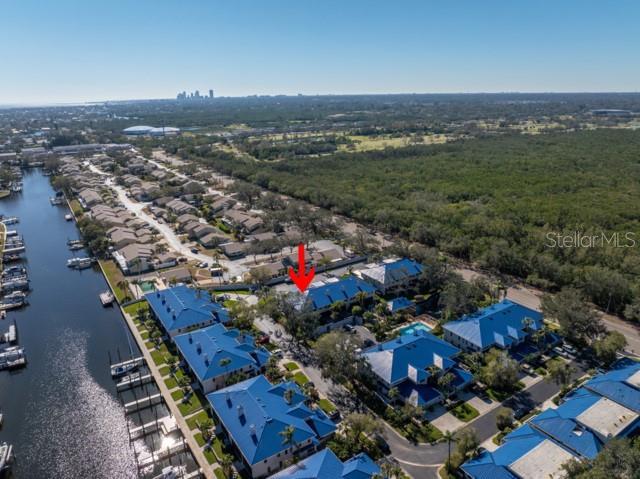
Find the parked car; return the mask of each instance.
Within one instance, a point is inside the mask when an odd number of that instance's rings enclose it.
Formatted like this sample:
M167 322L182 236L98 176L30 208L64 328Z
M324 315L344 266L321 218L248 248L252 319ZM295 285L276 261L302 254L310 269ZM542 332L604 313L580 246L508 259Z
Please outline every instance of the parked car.
M200 268L203 269L208 267L208 263L206 262L202 262L197 265L199 269Z
M199 252L198 248L194 248L196 247L190 249L191 253L196 254L200 253Z
M355 332L356 334L356 330L354 326L349 324L345 324L343 327L344 331L354 334Z
M573 355L577 354L577 350L571 345L567 343L565 343L562 345L562 349L568 353Z
M282 350L280 349L276 349L271 352L271 354L275 357L281 359L284 357L284 354Z
M381 435L377 433L373 435L373 439L376 444L381 451L382 451L384 455L387 455L391 453L390 447L386 441Z
M558 346L557 346L553 348L553 352L563 357L565 357L567 356L567 352L565 350Z

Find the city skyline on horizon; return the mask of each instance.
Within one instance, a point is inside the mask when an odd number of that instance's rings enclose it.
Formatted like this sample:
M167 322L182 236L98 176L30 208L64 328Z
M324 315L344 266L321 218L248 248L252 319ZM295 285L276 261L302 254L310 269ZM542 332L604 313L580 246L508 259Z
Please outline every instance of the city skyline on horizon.
M548 1L525 4L494 0L480 4L467 0L452 5L407 0L399 6L380 1L353 0L347 3L330 0L321 4L301 5L291 0L268 4L254 0L243 0L231 3L190 0L177 9L169 2L114 2L98 4L67 0L49 4L28 0L4 4L0 27L0 53L5 73L0 78L0 104L55 104L171 98L181 91L211 85L219 96L447 93L639 92L640 65L631 61L640 42L640 32L634 24L640 13L640 4L626 0L602 7L601 2L569 0L560 3Z

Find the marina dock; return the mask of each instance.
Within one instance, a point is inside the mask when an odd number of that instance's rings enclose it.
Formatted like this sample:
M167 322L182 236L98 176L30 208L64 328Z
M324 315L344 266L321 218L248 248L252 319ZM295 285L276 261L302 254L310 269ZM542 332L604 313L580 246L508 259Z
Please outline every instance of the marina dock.
M110 369L112 377L117 377L124 375L119 372L128 368L144 366L145 362L145 358L141 356L140 357L134 358L117 363L111 365Z
M138 411L152 406L160 403L164 400L160 393L156 393L130 402L124 405L125 413L130 414Z
M147 374L143 375L139 373L135 373L125 377L120 381L116 385L116 390L119 392L123 391L139 386L153 382L155 380L151 374Z

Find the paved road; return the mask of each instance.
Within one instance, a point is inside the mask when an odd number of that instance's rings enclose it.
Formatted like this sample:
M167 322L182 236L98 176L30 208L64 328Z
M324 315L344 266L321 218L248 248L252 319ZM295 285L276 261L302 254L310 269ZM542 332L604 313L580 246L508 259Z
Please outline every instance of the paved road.
M626 337L628 345L626 350L635 355L640 355L640 327L625 321L619 317L596 310L602 319L606 328L611 331L618 331ZM541 299L544 293L541 290L520 284L516 284L508 288L507 293L507 298L511 299L527 307L540 311L541 309ZM463 267L456 268L456 270L467 281L480 277L491 279L487 274Z
M128 197L124 188L116 184L112 176L102 171L94 165L90 164L89 169L93 172L106 177L104 184L116 192L118 199L123 205L127 209L159 231L165 239L170 247L181 255L200 262L211 262L213 257L200 253L193 253L190 248L182 243L171 226L158 222L155 218L143 211L150 203L137 202ZM236 277L241 275L247 271L247 268L235 262L220 258L219 263L226 268L228 277Z

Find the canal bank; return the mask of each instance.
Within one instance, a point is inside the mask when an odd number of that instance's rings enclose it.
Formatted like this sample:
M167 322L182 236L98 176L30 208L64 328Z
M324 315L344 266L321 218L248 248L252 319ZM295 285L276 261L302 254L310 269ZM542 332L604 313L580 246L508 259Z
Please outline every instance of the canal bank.
M66 479L82 477L103 478L137 478L134 454L129 442L124 412L116 394L114 381L110 377L108 354L138 352L118 309L101 307L98 294L108 287L98 268L77 272L66 267L66 261L73 255L67 248L67 240L77 238L79 234L74 223L65 221L66 208L51 206L48 198L54 194L47 177L37 170L29 170L25 173L23 193L0 201L0 214L20 217L18 228L28 245L25 261L32 287L28 308L10 312L6 321L0 321L0 331L5 331L14 318L18 327L20 345L26 349L28 367L15 373L0 373L0 409L4 414L4 425L0 432L0 440L13 444L17 459L13 473L15 478L32 478L53 477Z

